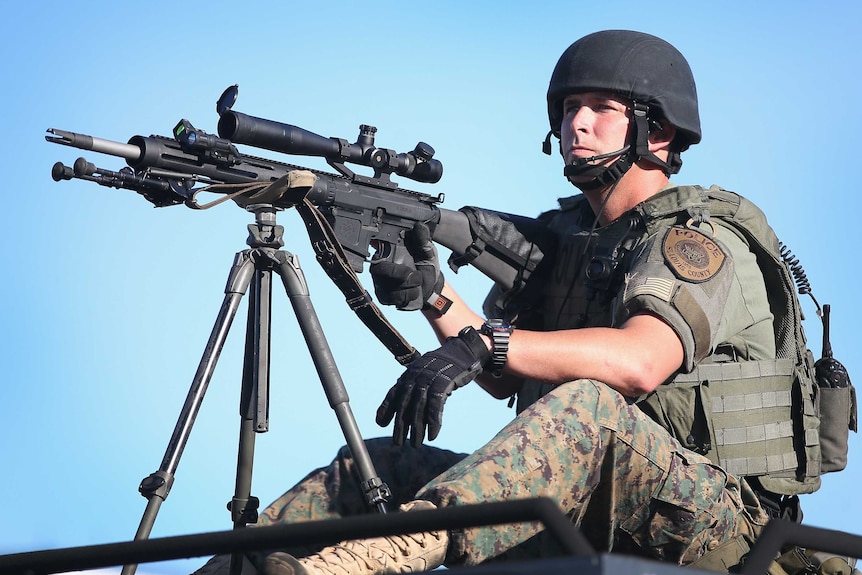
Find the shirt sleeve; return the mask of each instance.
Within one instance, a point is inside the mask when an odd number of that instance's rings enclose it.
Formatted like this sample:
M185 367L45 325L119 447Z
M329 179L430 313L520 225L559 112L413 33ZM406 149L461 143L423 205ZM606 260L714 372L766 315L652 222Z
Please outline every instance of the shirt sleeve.
M622 303L617 315L619 324L636 313L647 312L659 317L677 333L684 348L683 371L690 371L714 350L717 338L720 333L731 284L734 276L734 263L732 254L722 242L713 236L710 226L700 229L692 227L672 226L649 237L634 258L626 276L622 292Z

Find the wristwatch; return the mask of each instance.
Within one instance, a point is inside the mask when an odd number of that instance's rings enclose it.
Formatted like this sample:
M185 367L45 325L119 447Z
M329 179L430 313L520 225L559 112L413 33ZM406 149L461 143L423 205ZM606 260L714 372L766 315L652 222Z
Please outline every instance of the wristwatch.
M490 337L492 341L491 359L488 366L492 374L496 377L500 377L507 360L510 336L514 328L502 319L488 319L482 326L480 332Z

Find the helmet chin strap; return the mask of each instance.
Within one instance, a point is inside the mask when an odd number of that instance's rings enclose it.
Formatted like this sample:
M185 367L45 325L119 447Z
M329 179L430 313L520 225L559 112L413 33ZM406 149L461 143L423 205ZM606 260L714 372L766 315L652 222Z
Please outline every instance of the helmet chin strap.
M667 176L678 173L682 163L678 153L671 153L669 157L669 162L662 160L649 150L649 143L648 139L650 132L650 122L648 118L649 107L637 102L633 102L633 116L635 123L636 161L643 159L660 167ZM654 122L655 128L660 129L659 122Z
M681 164L678 160L669 163L662 160L649 150L648 136L649 136L648 106L634 101L633 105L634 133L635 146L628 145L619 150L586 158L576 158L572 164L564 166L564 174L570 182L582 191L592 191L617 183L630 168L639 160L643 159L658 166L669 175L678 172ZM597 165L593 162L615 157L619 158L609 165ZM550 153L550 132L544 144L545 153Z
M635 162L636 158L630 145L614 152L583 158L576 158L574 163L564 166L564 174L571 183L583 191L590 191L603 188L619 181ZM617 157L618 159L609 165L596 165L591 162Z

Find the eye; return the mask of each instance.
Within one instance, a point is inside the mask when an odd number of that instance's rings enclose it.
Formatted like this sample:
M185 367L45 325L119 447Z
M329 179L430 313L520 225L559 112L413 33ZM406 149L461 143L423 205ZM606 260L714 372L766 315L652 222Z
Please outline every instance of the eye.
M611 112L620 111L619 105L615 102L611 100L604 100L596 103L591 107L597 112Z
M568 115L577 112L581 107L580 103L576 102L564 102L563 107L563 114Z

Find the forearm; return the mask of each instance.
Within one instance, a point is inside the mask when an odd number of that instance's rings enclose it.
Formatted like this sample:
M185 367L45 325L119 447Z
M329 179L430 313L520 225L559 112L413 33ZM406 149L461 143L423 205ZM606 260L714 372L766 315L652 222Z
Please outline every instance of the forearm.
M452 305L445 314L441 315L434 310L425 310L423 313L441 343L448 337L456 336L460 330L469 325L479 330L484 321L482 317L471 310L459 295L453 289L449 283L445 281L442 294L452 301Z
M433 310L423 312L428 321L441 343L448 337L456 336L464 327L471 326L478 331L484 322L484 318L472 311L458 294L452 288L448 283L444 283L443 295L451 300L452 304L448 311L442 316ZM495 377L486 371L475 380L484 390L497 399L504 399L510 397L520 389L523 380L519 377L504 373L502 377ZM491 342L489 336L481 336L490 350Z
M485 372L477 381L491 395L498 398L508 397L517 391L523 379L531 379L555 385L582 378L593 379L603 382L626 396L637 396L651 391L664 382L681 366L683 359L682 345L676 333L663 321L651 315L644 314L632 317L619 328L589 328L543 332L515 329L510 339L507 362L502 378L496 378ZM452 307L443 317L427 311L426 316L440 340L456 335L464 326L471 325L478 330L485 319L472 311L447 283L443 293L453 301ZM491 347L491 340L484 335L487 345Z
M661 320L651 315L640 315L632 318L619 328L590 328L544 332L535 332L515 329L511 337L505 371L517 377L533 379L554 385L583 378L601 381L627 396L637 396L651 391L660 385L679 369L683 360L682 346L674 331Z
M515 329L510 340L506 367L502 377L496 378L485 372L476 380L488 393L497 398L506 398L518 391L523 380L531 379L555 385L583 378L601 381L627 396L637 396L651 391L660 385L679 369L683 361L683 348L678 336L664 321L648 313L631 317L620 328L589 328L543 332ZM469 325L479 330L485 319L472 311L447 282L442 293L453 302L449 310L442 316L433 311L425 311L425 315L441 342ZM490 350L492 341L487 336L483 336Z

